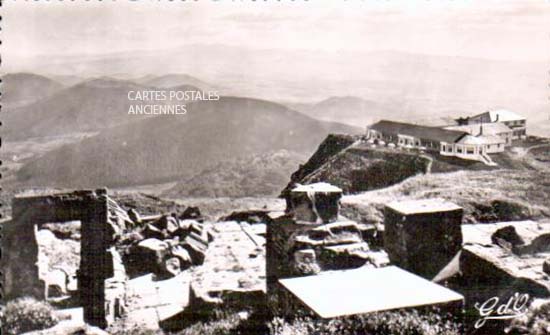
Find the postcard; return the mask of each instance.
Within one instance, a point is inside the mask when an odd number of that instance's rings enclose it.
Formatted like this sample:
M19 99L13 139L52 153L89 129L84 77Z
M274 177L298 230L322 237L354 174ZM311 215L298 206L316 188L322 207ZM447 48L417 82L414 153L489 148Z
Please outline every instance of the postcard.
M1 280L0 324L3 334L66 335L84 334L183 335L189 334L302 335L357 334L375 335L550 334L550 5L549 1L303 0L5 0L2 7L0 148Z

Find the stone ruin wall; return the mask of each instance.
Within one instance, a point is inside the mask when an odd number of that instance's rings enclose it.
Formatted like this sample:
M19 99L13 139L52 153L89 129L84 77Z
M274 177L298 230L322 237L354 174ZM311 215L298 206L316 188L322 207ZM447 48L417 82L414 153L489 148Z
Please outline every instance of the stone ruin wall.
M53 222L81 221L81 257L78 275L78 288L81 304L84 308L84 320L90 324L106 328L110 316L108 310L115 311L111 306L120 305L124 293L119 284L106 287L106 280L118 276L116 282L121 282L120 268L122 264L113 247L114 241L120 232L120 228L113 219L113 206L109 204L110 200L105 189L93 191L78 191L70 193L23 197L15 197L12 202L12 220L4 226L3 252L4 284L4 298L9 299L30 295L40 299L45 299L45 283L39 279L37 263L39 251L35 235L35 229L46 223ZM106 301L106 291L109 297L114 301ZM118 286L118 291L112 289Z
M368 260L360 253L368 250L368 244L363 240L362 233L355 222L346 220L339 216L339 200L342 194L338 192L313 192L309 194L305 192L288 192L286 196L287 204L287 214L274 220L267 225L266 246L266 279L268 302L270 309L277 314L284 311L298 310L297 306L291 307L292 299L289 299L288 294L278 281L280 279L316 274L320 272L330 270L355 268L364 265Z

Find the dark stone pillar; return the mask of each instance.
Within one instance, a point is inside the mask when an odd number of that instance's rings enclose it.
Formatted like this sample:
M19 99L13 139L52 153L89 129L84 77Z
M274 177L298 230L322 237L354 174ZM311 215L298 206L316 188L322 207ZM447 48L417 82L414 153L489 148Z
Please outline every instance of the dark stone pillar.
M409 271L431 280L462 248L462 237L461 226L463 214L463 209L457 205L438 199L429 199L398 202L392 203L386 206L384 223L385 227L384 236L384 247L392 263Z

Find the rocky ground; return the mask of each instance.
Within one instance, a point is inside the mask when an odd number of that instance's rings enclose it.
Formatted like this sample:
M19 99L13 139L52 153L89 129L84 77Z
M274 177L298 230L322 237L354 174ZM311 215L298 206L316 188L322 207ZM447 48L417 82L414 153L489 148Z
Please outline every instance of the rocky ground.
M343 216L362 224L380 226L383 220L384 205L394 200L443 198L462 206L465 211L464 222L472 224L506 221L531 220L550 223L550 163L549 144L545 141L527 142L497 157L499 168L490 168L476 162L457 161L436 156L361 145L357 136L329 136L314 155L292 175L292 182L310 183L321 180L330 182L343 188L346 194L341 201ZM113 198L125 211L134 210L144 216L162 213L183 213L189 208L199 208L202 217L215 232L217 222L231 220L260 222L265 221L266 212L282 212L285 207L284 200L270 197L262 198L186 198L168 199L143 192L127 190L113 192ZM205 283L225 277L235 279L230 283L238 288L257 285L237 276L243 274L256 280L261 268L263 253L255 254L257 258L250 258L257 246L256 241L246 238L248 228L219 225L219 229L232 233L219 237L209 252L214 259L210 266L190 271L199 277L208 275L210 279L201 281ZM45 225L39 235L41 251L50 268L61 267L71 273L76 272L79 260L79 223L58 225L54 223ZM147 227L140 226L139 231L129 230L122 240L137 245L158 232L153 229L143 235ZM230 268L222 268L219 261L225 257L237 260ZM242 241L236 238L231 241L233 228L242 233ZM250 262L254 263L252 276L242 267ZM9 202L3 202L9 204L2 209L6 215L10 214ZM4 193L3 197L7 199L14 193ZM122 252L128 250L125 245L121 247ZM39 195L43 190L34 190ZM246 211L254 211L249 216Z

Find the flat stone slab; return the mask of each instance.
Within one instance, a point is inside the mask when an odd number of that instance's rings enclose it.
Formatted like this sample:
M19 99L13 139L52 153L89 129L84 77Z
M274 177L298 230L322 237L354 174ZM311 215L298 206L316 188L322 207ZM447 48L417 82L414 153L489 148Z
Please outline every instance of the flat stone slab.
M310 184L305 185L299 184L294 188L290 191L294 192L315 193L317 192L322 193L340 193L344 192L340 188L325 182L320 182L316 183Z
M486 246L478 244L465 245L462 253L469 253L483 260L492 264L493 266L506 273L511 277L518 278L522 278L546 288L548 296L550 293L550 282L548 279L548 275L543 272L543 264L546 259L550 258L550 253L540 253L532 255L525 255L519 256L511 254L504 249L497 246ZM488 273L492 269L487 269Z
M545 251L544 244L550 231L550 222L537 222L529 220L525 221L503 222L488 224L470 224L462 225L463 243L463 249L436 277L434 281L443 281L460 274L468 278L474 278L476 282L491 282L507 280L509 282L519 285L509 290L531 288L533 297L539 295L543 297L550 296L550 283L549 276L545 273L543 264L550 258L550 252ZM503 247L493 243L492 236L498 230L508 226L512 226L525 243L525 246L516 250Z
M387 206L395 211L405 215L417 214L432 213L452 211L459 210L463 208L454 203L445 200L443 199L435 198L433 199L410 200L400 201L395 201L388 204Z
M150 274L132 279L127 284L128 310L128 314L127 318L129 322L140 326L147 329L158 329L160 322L169 318L183 311L189 305L191 276L189 272L184 272L168 280L154 281L152 275Z
M509 226L513 226L518 234L524 240L526 244L528 244L538 237L544 234L550 234L550 222L537 222L529 220L523 221L502 222L487 224L468 224L462 225L463 243L466 244L474 244L489 245L493 244L491 237L493 233L499 229Z
M332 318L349 315L364 314L381 311L429 305L434 305L462 301L465 297L453 291L394 266L380 268L369 268L363 267L357 269L325 272L318 275L279 280L280 283L321 318Z

